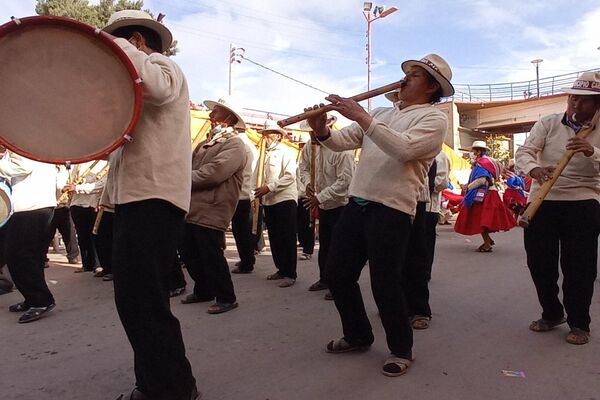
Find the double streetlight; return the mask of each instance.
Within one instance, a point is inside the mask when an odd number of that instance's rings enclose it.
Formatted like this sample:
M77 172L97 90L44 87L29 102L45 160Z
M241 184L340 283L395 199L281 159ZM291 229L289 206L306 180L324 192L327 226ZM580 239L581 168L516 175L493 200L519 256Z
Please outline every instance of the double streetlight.
M385 17L397 11L396 7L385 8L384 6L374 6L372 2L364 2L363 7L363 14L367 22L367 57L366 61L368 69L368 73L367 90L371 90L371 23L377 20ZM368 99L368 110L371 111L371 99Z

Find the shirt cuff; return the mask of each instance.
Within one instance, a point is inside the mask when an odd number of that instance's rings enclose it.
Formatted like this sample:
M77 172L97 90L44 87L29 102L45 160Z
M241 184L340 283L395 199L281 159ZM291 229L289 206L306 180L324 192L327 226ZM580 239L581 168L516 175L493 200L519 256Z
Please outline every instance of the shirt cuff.
M371 123L368 128L365 132L365 135L370 136L374 133L374 131L375 127L380 123L374 118L373 117Z

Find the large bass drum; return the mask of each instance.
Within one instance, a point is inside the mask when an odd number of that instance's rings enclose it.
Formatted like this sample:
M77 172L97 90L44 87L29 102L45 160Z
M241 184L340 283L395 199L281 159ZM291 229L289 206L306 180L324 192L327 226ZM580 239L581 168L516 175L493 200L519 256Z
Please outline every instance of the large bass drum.
M142 84L136 69L121 48L113 42L113 37L98 29L70 19L59 17L36 16L13 20L0 26L0 96L2 103L0 110L0 142L12 151L34 160L57 164L80 163L103 157L130 139L141 112L142 94Z

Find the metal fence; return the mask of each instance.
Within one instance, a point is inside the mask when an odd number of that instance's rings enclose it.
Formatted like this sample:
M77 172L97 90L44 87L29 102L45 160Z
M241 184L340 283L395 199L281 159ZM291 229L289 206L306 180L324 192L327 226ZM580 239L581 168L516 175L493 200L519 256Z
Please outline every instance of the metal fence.
M455 101L466 102L484 102L514 100L519 100L537 97L538 89L536 80L518 82L491 84L455 84L455 94L452 99ZM539 79L539 97L547 96L561 93L561 88L567 87L571 87L574 80L584 72L593 71L599 73L600 69L592 69Z

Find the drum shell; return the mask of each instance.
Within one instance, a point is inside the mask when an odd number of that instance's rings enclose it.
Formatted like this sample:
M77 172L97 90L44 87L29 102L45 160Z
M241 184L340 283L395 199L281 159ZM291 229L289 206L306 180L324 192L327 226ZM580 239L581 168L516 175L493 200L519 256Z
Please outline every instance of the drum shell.
M126 140L130 140L141 112L142 96L142 84L136 69L121 48L113 41L113 37L95 28L67 18L42 16L21 18L0 26L0 74L3 84L0 88L0 96L3 100L3 106L0 110L0 141L11 150L33 160L57 164L80 163L103 157L123 144Z

